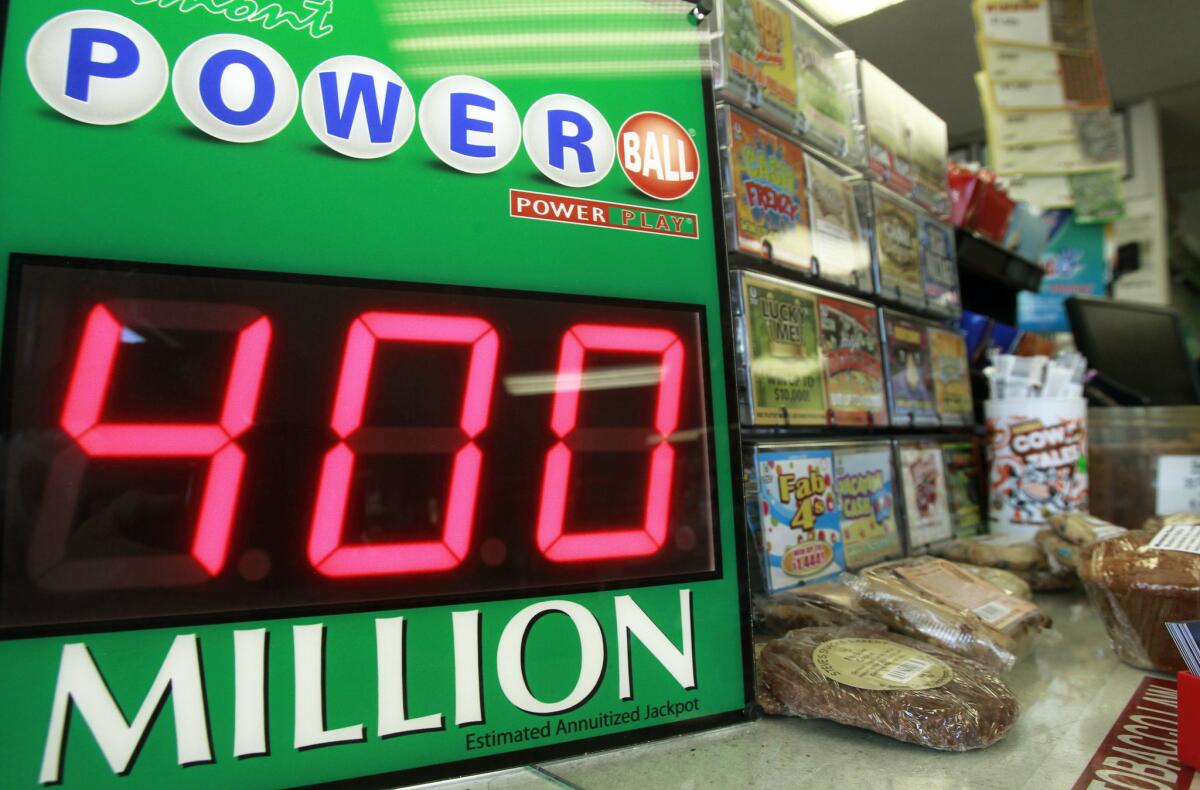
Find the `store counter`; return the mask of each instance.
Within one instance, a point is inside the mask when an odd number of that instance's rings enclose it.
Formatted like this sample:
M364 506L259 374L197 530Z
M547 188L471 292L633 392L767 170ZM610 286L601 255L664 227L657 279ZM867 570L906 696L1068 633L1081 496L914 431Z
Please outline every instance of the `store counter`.
M1054 620L1055 627L1044 635L1033 656L1020 662L1006 678L1022 705L1022 717L1007 737L990 748L964 753L940 752L892 740L873 733L824 721L768 718L749 724L505 772L436 785L440 788L511 789L580 787L588 790L652 788L710 788L864 787L927 790L974 788L999 790L1071 788L1142 680L1149 674L1121 663L1112 652L1102 623L1081 593L1038 595L1037 601Z

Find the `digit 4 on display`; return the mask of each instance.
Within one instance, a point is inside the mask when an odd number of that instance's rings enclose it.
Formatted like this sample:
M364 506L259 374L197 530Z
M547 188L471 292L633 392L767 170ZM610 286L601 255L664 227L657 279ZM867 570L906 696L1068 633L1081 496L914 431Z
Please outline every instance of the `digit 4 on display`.
M178 3L173 0L14 0L6 6L0 91L0 249L5 300L0 382L4 469L0 564L0 690L3 787L291 786L355 781L380 787L529 762L739 720L751 698L743 532L737 528L729 405L724 248L711 142L715 125L696 32L674 3L651 2L599 22L610 45L566 47L581 20L566 4L493 3L461 8L420 0L387 9L350 2ZM497 15L540 32L528 46L494 34ZM661 71L664 46L682 67Z

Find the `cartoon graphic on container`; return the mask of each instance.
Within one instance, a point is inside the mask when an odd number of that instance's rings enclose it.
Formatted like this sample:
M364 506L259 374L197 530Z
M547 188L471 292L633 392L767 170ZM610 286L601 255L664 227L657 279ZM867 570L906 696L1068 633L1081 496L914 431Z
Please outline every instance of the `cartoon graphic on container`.
M990 453L992 468L990 479L990 518L995 526L1032 532L1045 524L1044 511L1056 512L1087 511L1088 493L1086 423L1083 417L1038 417L1014 415L1003 419L989 418Z
M846 564L849 569L859 568L899 556L902 550L901 541L895 518L892 453L888 445L875 445L866 447L838 449L836 453L837 489L842 515L841 524Z
M951 538L953 531L949 508L943 460L941 449L935 442L900 443L898 459L905 502L905 520L910 550Z
M837 491L834 484L833 451L827 448L795 448L757 452L756 464L759 506L759 529L769 591L774 592L835 577L846 568Z

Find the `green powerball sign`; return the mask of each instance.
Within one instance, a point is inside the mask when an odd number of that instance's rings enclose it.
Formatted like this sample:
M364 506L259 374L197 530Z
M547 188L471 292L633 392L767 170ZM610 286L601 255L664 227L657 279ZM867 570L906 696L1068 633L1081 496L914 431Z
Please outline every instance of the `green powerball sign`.
M0 97L0 256L3 263L3 529L0 538L0 783L5 787L274 787L355 781L377 786L455 775L643 740L740 718L750 699L742 543L735 520L728 405L724 279L706 87L695 28L675 0L621 0L612 4L498 0L14 0L5 5Z

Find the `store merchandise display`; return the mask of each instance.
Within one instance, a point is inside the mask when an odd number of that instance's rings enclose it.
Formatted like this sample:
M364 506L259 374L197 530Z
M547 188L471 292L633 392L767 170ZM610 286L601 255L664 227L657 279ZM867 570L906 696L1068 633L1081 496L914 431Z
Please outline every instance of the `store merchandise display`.
M906 552L910 554L927 552L931 546L952 539L954 532L946 480L946 474L941 445L932 439L906 439L895 441L896 449L897 479L900 487Z
M874 307L870 303L755 272L735 272L733 294L738 365L739 407L744 425L886 425L888 420L882 348Z
M896 522L891 447L885 442L803 442L778 444L766 443L751 445L746 451L747 517L751 524L765 591L771 593L837 578L843 572L902 555L902 539Z
M856 87L856 64L851 50L787 0L720 0L716 4L716 28L720 36L714 41L714 86L719 96L755 113L777 127L805 139L809 143L854 166L860 166L864 154L860 116Z
M1175 519L1169 526L1179 534L1168 534L1165 528L1157 533L1146 530L1136 530L1088 545L1080 553L1079 573L1090 600L1103 619L1117 655L1123 660L1139 668L1174 672L1185 668L1164 623L1200 619L1200 520Z
M1017 660L1030 652L1036 635L1052 623L1032 602L1006 594L1002 589L940 558L920 557L886 563L867 569L857 576L846 576L846 584L857 594L862 607L894 631L935 644L996 669L1009 669Z
M799 629L762 647L758 666L759 702L768 713L831 720L930 748L957 752L987 747L1004 737L1018 719L1019 705L1009 688L994 670L949 650L887 631L880 625L853 625L840 627Z

